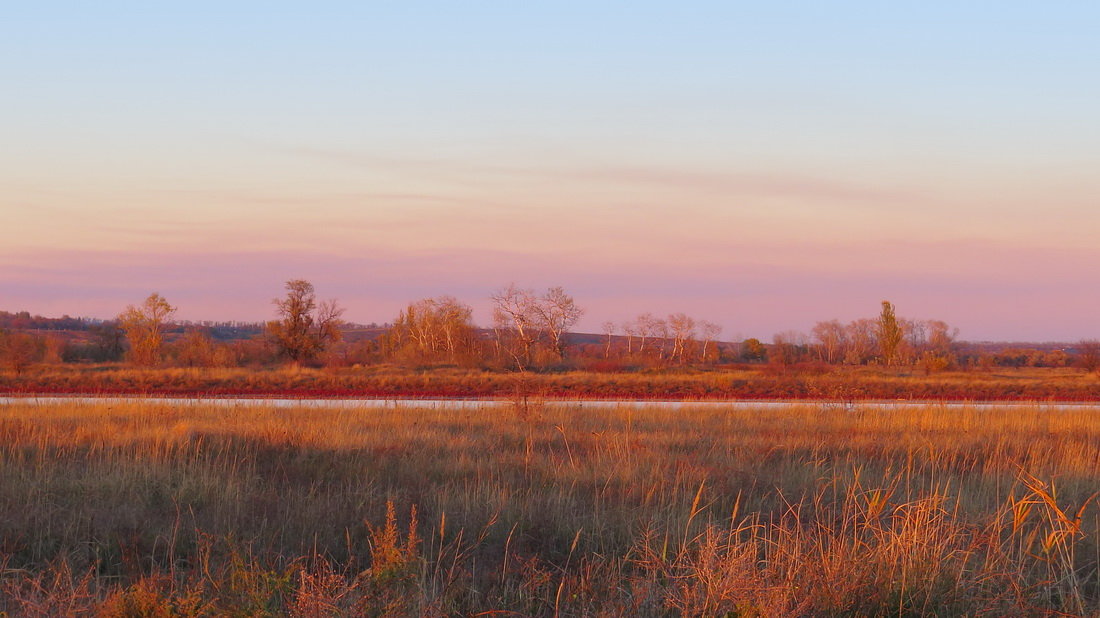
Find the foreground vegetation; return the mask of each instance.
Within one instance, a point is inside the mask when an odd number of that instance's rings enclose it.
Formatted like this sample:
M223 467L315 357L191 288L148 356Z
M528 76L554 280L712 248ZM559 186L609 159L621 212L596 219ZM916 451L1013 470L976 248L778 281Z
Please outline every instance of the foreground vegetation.
M150 403L0 407L0 610L12 615L511 615L990 615L1097 614L1100 610L1096 493L1100 485L1100 419L1093 410L948 410L934 406L896 411L850 410L843 406L796 406L768 410L622 408L612 411L518 404L511 410L365 410L222 408L199 403L175 407Z
M549 398L657 399L804 399L842 401L901 399L976 401L996 400L1033 401L1100 401L1100 374L1067 369L1011 368L936 373L873 367L835 367L816 365L785 367L741 365L709 370L688 369L623 372L572 371L552 373L524 373L451 368L412 369L393 365L320 369L308 368L174 368L138 369L117 365L59 365L38 367L19 374L0 373L0 394L157 394L186 396L397 397L460 397L511 398L528 395Z

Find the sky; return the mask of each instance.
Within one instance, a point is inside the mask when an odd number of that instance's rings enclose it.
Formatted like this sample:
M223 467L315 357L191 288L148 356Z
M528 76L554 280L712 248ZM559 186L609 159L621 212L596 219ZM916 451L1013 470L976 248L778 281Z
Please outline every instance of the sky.
M968 340L1067 341L1100 337L1100 35L1100 4L1093 2L533 2L76 2L43 1L5 7L0 39L0 310L107 318L159 291L189 320L266 320L289 279L309 279L321 298L337 298L352 322L386 322L412 300L448 294L473 305L478 323L490 323L490 295L510 283L537 290L562 285L587 312L578 328L598 333L603 322L678 311L723 325L723 338L754 337L877 315L881 300L891 300L902 317L946 320Z

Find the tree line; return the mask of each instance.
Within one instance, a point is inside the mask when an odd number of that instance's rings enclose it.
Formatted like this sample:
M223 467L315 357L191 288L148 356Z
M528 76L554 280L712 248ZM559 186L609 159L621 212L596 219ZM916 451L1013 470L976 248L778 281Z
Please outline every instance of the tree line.
M958 342L958 331L941 320L917 320L898 316L892 303L883 300L878 316L845 322L833 319L819 322L807 333L792 331L778 332L768 344L752 337L739 342L721 341L721 325L680 312L659 316L647 311L620 322L605 321L599 334L582 335L572 331L585 311L562 287L551 287L542 292L510 284L491 294L493 324L484 328L474 324L472 307L453 297L443 296L412 301L385 327L368 328L343 321L344 310L336 300L319 300L313 285L306 280L289 280L282 296L272 300L275 318L260 326L180 323L174 319L177 308L157 292L139 304L126 307L115 320L95 322L64 316L63 324L82 328L89 336L78 342L66 342L54 336L17 329L11 325L49 326L46 317L0 312L0 325L0 361L18 374L34 363L125 361L137 367L173 366L192 367L271 366L283 363L319 366L345 366L390 363L411 366L449 365L500 370L545 370L584 369L606 371L763 362L781 368L803 365L873 365L922 368L927 372L970 366L1067 366L1075 363L1089 370L1100 368L1100 343L1085 340L1069 350L1044 351L1017 348L996 353L972 350ZM243 338L221 339L227 331L245 334Z

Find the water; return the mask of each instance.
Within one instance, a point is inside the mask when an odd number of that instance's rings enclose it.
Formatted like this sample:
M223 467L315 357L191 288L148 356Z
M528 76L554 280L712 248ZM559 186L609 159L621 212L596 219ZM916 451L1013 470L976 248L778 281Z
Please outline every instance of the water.
M439 409L462 410L511 409L517 405L515 401L502 399L334 399L312 398L238 398L222 397L200 398L123 396L100 397L80 396L32 396L28 397L0 397L0 406L25 405L48 407L60 405L98 405L150 403L180 406L213 406L231 408L307 408L330 409ZM652 409L714 408L740 410L789 408L793 406L855 412L865 410L903 410L932 406L948 410L994 410L1022 409L1050 411L1100 411L1100 402L947 402L902 400L858 402L853 403L816 400L770 401L734 400L682 401L662 400L611 400L531 399L531 405L545 404L550 406L595 409L629 408Z

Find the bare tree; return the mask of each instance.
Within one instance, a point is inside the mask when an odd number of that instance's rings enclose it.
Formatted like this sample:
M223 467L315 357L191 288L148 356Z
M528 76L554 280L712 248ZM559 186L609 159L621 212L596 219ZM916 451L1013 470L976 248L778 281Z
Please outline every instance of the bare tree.
M605 321L602 325L603 331L607 337L605 349L605 358L609 358L612 344L612 338L616 331L616 324L612 321Z
M1078 365L1087 372L1091 372L1100 369L1100 341L1090 339L1081 341L1077 345L1078 353L1077 357Z
M639 352L641 353L645 351L647 339L656 335L659 330L659 323L664 322L650 313L646 312L638 316L634 322L637 334L639 338Z
M90 358L98 362L115 362L121 360L125 352L125 334L116 321L107 321L90 327L89 332L91 336L90 348Z
M472 308L451 296L443 296L435 299L435 310L442 338L442 344L451 360L455 360L461 350L472 351L474 344L474 333L475 329L472 320Z
M638 334L638 330L635 321L625 321L622 326L623 331L627 338L627 355L629 356L633 354L633 343L634 337Z
M532 308L538 324L548 335L551 347L561 360L565 358L564 334L573 327L583 314L583 309L577 306L573 298L564 291L562 287L552 287L534 303Z
M694 319L683 313L675 313L668 316L667 322L668 328L672 337L672 350L670 356L670 360L679 360L682 364L685 359L685 349L688 342L693 340L695 333L695 329L696 323Z
M700 332L703 338L703 342L700 359L704 362L708 362L708 347L710 343L715 341L723 329L721 325L704 320L699 322ZM715 353L716 359L720 354ZM715 347L717 352L717 341Z
M812 330L811 334L818 344L818 353L821 361L831 364L836 364L842 361L848 344L848 334L846 328L836 319L817 323Z
M517 368L524 371L531 365L533 358L533 347L537 341L538 335L534 308L536 300L532 291L528 289L518 289L514 283L495 293L490 297L494 304L494 323L498 341L501 346L511 357Z
M877 324L875 320L868 318L862 318L851 322L846 327L846 350L844 356L844 363L855 365L860 365L870 361L878 347L876 334Z
M273 299L279 319L267 323L267 332L282 354L296 364L308 361L314 358L324 350L328 344L339 340L341 335L339 328L344 309L339 307L335 300L331 300L317 303L313 284L304 280L289 280L285 286L287 294L283 299Z
M768 360L774 364L784 366L794 364L801 361L807 346L807 336L800 332L791 330L777 333L773 336L773 346L768 355Z
M533 365L535 345L544 338L549 347L560 360L565 356L564 336L583 314L583 309L577 306L573 298L560 287L549 288L546 293L537 298L531 289L518 289L514 283L492 295L491 299L494 303L494 320L499 341L521 371Z
M914 363L922 352L928 348L927 324L925 321L905 318L898 318L898 324L901 330L902 336L895 358L897 364L905 365Z
M946 322L939 320L928 320L926 323L927 337L927 344L929 351L939 355L951 355L953 352L953 348L955 340L958 336L958 329L950 327Z
M131 362L136 365L150 367L160 364L164 339L164 328L177 310L158 293L153 293L139 306L131 305L117 318L130 346L129 354Z
M668 353L668 345L671 333L669 325L667 320L663 318L658 318L653 324L653 336L657 346L658 359L663 360Z

